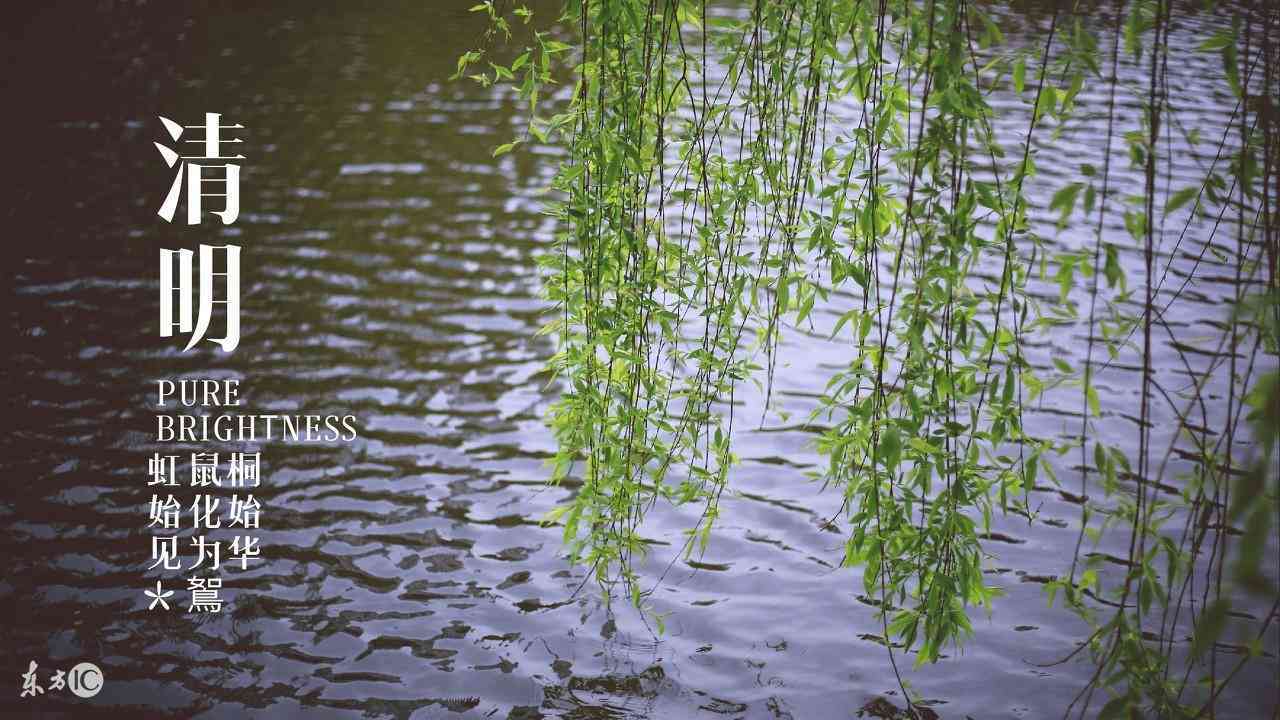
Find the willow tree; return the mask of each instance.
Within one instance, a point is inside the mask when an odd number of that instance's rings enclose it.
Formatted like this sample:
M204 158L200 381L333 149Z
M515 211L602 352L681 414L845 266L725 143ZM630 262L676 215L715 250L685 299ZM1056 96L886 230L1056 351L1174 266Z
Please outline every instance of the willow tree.
M1211 10L1151 0L1054 10L1012 44L1001 30L1020 16L966 0L758 0L713 7L691 0L566 0L558 29L534 30L528 8L487 2L472 8L490 18L483 44L459 59L458 72L486 85L510 83L528 106L528 129L494 155L534 140L564 147L548 210L558 221L555 248L541 258L557 350L549 365L563 388L547 416L558 443L551 483L574 479L573 500L547 518L562 525L569 554L610 592L621 589L642 609L649 594L632 562L647 553L640 528L658 502L701 507L682 552L704 549L732 477L736 394L750 388L770 399L784 331L807 323L816 307L839 318L829 330L847 346L847 362L820 388L811 419L828 489L843 494L844 564L857 567L878 604L889 658L906 651L927 663L971 633L969 613L994 595L983 579L983 539L995 513L1031 514L1027 492L1065 467L1106 492L1085 502L1072 572L1051 582L1052 595L1095 627L1086 644L1098 671L1068 712L1086 713L1100 686L1106 715L1148 708L1167 718L1209 712L1238 668L1224 666L1210 649L1228 622L1233 583L1273 597L1277 590L1262 557L1277 508L1277 264L1277 7L1217 11L1227 22L1197 49L1221 59L1221 86L1234 103L1221 138L1203 138L1177 121L1168 90L1171 29L1183 15ZM1209 227L1201 245L1221 254L1236 277L1213 360L1180 395L1154 377L1153 338L1171 332L1164 314L1195 276L1167 278L1187 230ZM1106 96L1105 129L1093 135L1105 160L1047 194L1029 191L1045 156L1068 157L1058 138L1078 121L1086 87ZM1141 366L1139 406L1108 409L1135 416L1136 454L1096 428L1106 405L1093 380L1100 368L1119 360ZM1079 432L1069 439L1035 437L1023 427L1024 410L1049 388L1073 392ZM1107 576L1080 552L1087 534L1107 525L1126 526L1130 539L1125 571ZM1066 326L1087 337L1076 367L1058 358L1048 372L1027 361L1027 344ZM1194 457L1194 471L1168 472L1169 448L1152 443L1152 410L1166 403L1178 419L1176 447ZM1194 182L1169 183L1175 133L1180 151L1213 158ZM996 132L995 96L1022 100L1022 131ZM1045 216L1086 231L1087 242L1065 248L1039 229ZM1103 228L1121 218L1142 263L1126 273L1117 239ZM1059 302L1047 302L1031 290L1046 283L1060 288ZM1195 635L1189 651L1173 644L1188 627ZM1226 397L1207 395L1209 381L1226 384ZM1247 458L1236 448L1241 437L1253 438ZM1141 180L1117 187L1121 169ZM1276 613L1254 627L1262 638Z

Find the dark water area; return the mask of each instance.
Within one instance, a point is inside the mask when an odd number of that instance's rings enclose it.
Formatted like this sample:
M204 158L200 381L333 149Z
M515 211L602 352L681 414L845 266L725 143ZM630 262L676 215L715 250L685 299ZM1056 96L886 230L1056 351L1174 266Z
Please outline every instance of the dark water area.
M472 3L66 3L6 11L6 137L10 138L3 296L5 357L0 509L0 615L6 623L0 709L16 716L329 717L848 718L879 696L903 705L860 572L840 568L839 494L825 492L805 474L820 467L812 429L774 419L736 436L737 467L714 537L700 562L677 557L695 509L655 513L645 532L657 542L645 569L667 627L662 635L622 601L609 610L595 585L563 559L560 530L538 522L573 490L544 486L554 442L539 417L556 390L541 371L554 346L535 333L545 320L535 259L550 243L553 223L538 210L560 152L540 145L495 159L491 149L521 129L521 107L508 92L447 79L484 27ZM997 518L988 575L1006 594L974 618L976 634L961 653L916 671L900 656L906 679L942 718L1056 718L1093 672L1085 653L1057 666L1089 633L1082 621L1046 601L1044 581L1067 571L1080 524L1079 471L1073 454L1060 462L1061 490L1045 481L1030 494L1038 516ZM150 571L147 464L154 452L262 451L262 559L245 570L223 558L223 614L186 613L183 573ZM361 430L354 443L157 444L155 382L185 377L239 379L245 413L354 414ZM155 215L173 176L151 143L165 139L157 116L196 120L208 111L244 125L241 218L231 227L169 225ZM242 344L229 356L204 343L191 351L158 336L157 250L204 243L242 246ZM1196 259L1207 242L1229 253L1232 243L1196 228L1181 248L1163 252L1175 280L1198 273L1166 318L1188 339L1219 335L1235 285L1226 259ZM825 381L848 357L819 330L795 329L785 340L793 363L778 372L775 398L798 418L806 416ZM45 668L91 659L108 678L97 697L18 697L22 674L33 659ZM1268 655L1246 666L1218 717L1269 717L1277 701L1277 634L1266 636ZM1183 58L1174 104L1209 135L1226 122L1231 100L1208 91L1213 59ZM1103 432L1132 436L1139 369L1121 360L1099 376L1109 401ZM1096 159L1105 109L1062 138L1071 162L1040 161L1045 193ZM1078 430L1079 394L1049 394L1027 418L1039 434L1065 437ZM1073 325L1029 348L1029 360L1047 369L1053 356L1079 358L1085 329ZM1158 373L1171 381L1188 373L1169 337L1163 337ZM159 579L176 592L173 612L150 612L144 592ZM1007 97L997 119L1012 138L1025 128L1025 107ZM1170 43L1193 48L1205 29L1189 23ZM1124 539L1107 536L1091 551L1121 557ZM1192 178L1208 161L1193 155L1173 176ZM1158 415L1154 446L1169 444L1174 427ZM1059 237L1066 248L1093 241L1088 229ZM1080 104L1104 108L1101 86ZM1141 257L1127 248L1121 259L1133 273ZM1126 105L1121 122L1136 122L1138 108ZM840 308L816 318L829 329ZM1111 234L1126 236L1118 213Z

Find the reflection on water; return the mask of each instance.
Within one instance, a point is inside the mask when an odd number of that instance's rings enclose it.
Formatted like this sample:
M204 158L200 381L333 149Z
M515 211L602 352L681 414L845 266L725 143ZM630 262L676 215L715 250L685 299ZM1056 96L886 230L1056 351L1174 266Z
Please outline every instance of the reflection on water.
M542 320L534 258L552 232L535 196L556 162L551 148L492 159L490 149L518 127L517 104L504 94L446 80L481 28L465 6L394 2L377 5L288 2L230 12L140 5L84 11L42 9L14 24L15 88L31 110L10 120L23 180L15 189L4 313L11 340L5 372L11 430L3 437L5 571L0 603L11 622L4 674L16 682L29 660L95 659L110 680L92 702L48 696L17 709L168 708L175 716L492 717L845 717L896 687L858 573L836 570L843 536L824 527L840 503L804 478L817 461L807 431L777 427L742 434L735 494L703 562L675 567L655 597L668 631L659 639L627 608L611 614L559 555L560 533L537 522L570 491L541 485L553 443L538 418L548 396L540 370L552 347L533 334ZM227 572L231 612L213 618L147 613L146 459L154 452L154 380L187 376L239 378L248 413L356 414L363 424L362 440L349 446L264 446L262 564ZM1042 580L1066 570L1079 519L1078 497L1046 486L1032 493L1037 519L1002 519L992 540L991 579L1008 593L959 657L907 677L944 717L1035 717L1064 707L1091 670L1082 660L1049 668L1033 666L1068 654L1084 634L1080 622L1043 602ZM243 341L231 357L201 349L184 355L157 337L155 249L231 238L244 247ZM233 228L167 226L153 216L170 178L151 145L160 131L154 116L195 117L212 110L246 126L243 214ZM787 344L804 346L774 391L784 409L803 414L844 351L794 331ZM1214 330L1229 284L1197 284L1172 322L1192 337ZM1223 120L1194 82L1206 69L1185 64L1188 80L1174 100L1207 126ZM1031 421L1045 434L1069 434L1079 421L1049 402ZM1116 365L1099 379L1117 397L1138 392L1134 369ZM1079 346L1077 331L1035 349L1037 365ZM674 539L692 518L667 512L647 533ZM1243 684L1266 687L1276 668L1274 657L1252 666ZM1077 170L1042 160L1045 184L1057 184ZM1098 154L1086 132L1065 137L1079 157ZM656 579L676 546L658 544L652 567ZM1007 132L1020 133L1021 108L1009 101ZM1107 428L1132 435L1133 419L1115 414ZM1163 373L1180 376L1171 350Z

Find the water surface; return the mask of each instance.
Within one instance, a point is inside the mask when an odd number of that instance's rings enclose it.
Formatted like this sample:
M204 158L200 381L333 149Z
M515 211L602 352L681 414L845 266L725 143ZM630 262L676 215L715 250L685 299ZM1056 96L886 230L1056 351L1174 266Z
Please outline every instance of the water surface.
M835 568L843 551L836 492L823 493L805 474L820 467L809 430L771 418L759 430L744 422L736 450L742 456L713 541L699 564L676 562L653 598L668 627L660 637L623 603L612 612L561 554L559 531L537 523L572 490L543 486L554 441L538 418L555 391L540 370L554 348L534 333L543 321L535 259L553 232L538 203L559 154L548 147L493 159L490 150L519 129L519 107L507 93L447 80L482 28L466 5L399 2L360 4L284 2L261 8L121 6L39 10L10 25L17 113L9 119L20 182L11 185L4 319L9 336L0 537L7 563L0 598L9 626L4 673L16 683L32 658L49 668L74 657L99 662L109 682L93 701L6 699L16 712L164 711L176 717L848 717L878 696L902 704L859 573ZM270 444L263 447L263 561L247 571L225 568L229 611L219 616L148 613L147 457L162 448L154 442L153 382L187 376L240 379L247 412L356 414L362 439L347 446ZM1044 580L1067 570L1079 522L1077 464L1062 459L1063 493L1046 483L1031 494L1036 518L1002 517L990 544L989 578L1006 592L960 656L906 675L942 718L1039 717L1061 711L1092 671L1085 659L1038 668L1071 652L1087 632L1077 619L1045 602ZM196 119L209 110L246 125L242 212L233 228L169 226L154 215L171 178L151 143L164 138L156 115ZM243 341L231 356L201 348L186 354L157 337L156 247L193 247L203 241L243 246ZM843 308L833 307L812 332L790 332L774 396L799 418L849 351L822 338ZM1184 338L1214 337L1234 288L1228 264L1211 256L1168 318ZM1231 101L1208 90L1215 60L1187 55L1178 63L1175 101L1188 121L1220 128ZM1078 174L1077 161L1098 163L1099 114L1065 137L1072 162L1041 160L1045 192ZM1137 368L1122 361L1099 377L1114 405L1101 427L1136 438L1133 419L1117 410L1140 392ZM676 552L693 511L655 513L646 534L661 541L646 571L656 580ZM1065 437L1078 430L1078 396L1050 396L1028 419L1037 433ZM1275 654L1250 666L1233 701L1238 712L1275 693ZM1051 355L1078 358L1085 331L1076 326L1032 347L1030 360L1048 369ZM1187 373L1167 336L1161 338L1158 377L1171 382ZM1020 102L1000 99L1002 131L1016 139L1026 126ZM1183 277L1209 236L1192 234L1171 274ZM1191 23L1173 43L1185 51L1205 29ZM1107 538L1095 551L1124 556L1123 541ZM1084 246L1092 234L1067 231L1062 247ZM1173 428L1158 416L1156 447ZM1137 107L1126 103L1122 123L1136 120ZM1101 108L1102 88L1081 103ZM1124 251L1133 278L1141 257ZM1111 232L1128 246L1118 214ZM1204 159L1174 172L1189 178Z

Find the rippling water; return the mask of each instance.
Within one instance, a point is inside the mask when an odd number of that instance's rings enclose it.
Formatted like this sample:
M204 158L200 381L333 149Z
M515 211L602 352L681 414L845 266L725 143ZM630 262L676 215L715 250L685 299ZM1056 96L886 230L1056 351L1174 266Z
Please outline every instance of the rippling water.
M286 2L230 12L138 4L39 10L9 25L17 112L8 120L19 182L11 184L4 315L8 341L2 547L9 567L0 582L13 712L163 711L184 717L848 717L878 695L901 703L859 573L837 569L844 535L822 527L840 505L804 475L819 465L809 430L773 422L736 438L743 459L709 550L699 563L676 563L654 598L668 631L659 638L624 604L612 613L561 555L559 531L537 524L570 490L543 486L553 442L538 417L555 390L539 372L553 348L535 334L542 312L534 259L551 235L537 198L558 157L551 147L493 159L489 151L519 127L518 105L504 93L446 80L482 28L462 4L389 2L376 5ZM247 412L356 414L363 439L348 446L265 445L261 564L224 571L231 611L215 617L148 613L147 459L155 450L154 381L191 376L240 379ZM1073 616L1046 606L1043 582L1069 568L1079 520L1077 467L1069 455L1058 468L1066 493L1046 485L1031 493L1036 519L1000 518L991 542L990 580L1006 591L960 656L906 675L943 718L1039 717L1062 710L1092 670L1082 659L1050 668L1035 666L1069 654L1087 631ZM168 226L153 215L171 179L151 144L162 137L156 116L198 117L209 110L246 125L243 213L232 229ZM202 349L185 354L156 336L156 247L193 246L203 240L244 246L243 341L231 356ZM839 307L812 332L792 330L774 396L801 418L847 352L823 339ZM1218 335L1233 288L1226 264L1209 255L1167 319L1182 338ZM94 700L13 699L29 659L47 667L75 657L99 662L109 681ZM1211 130L1224 124L1232 101L1208 93L1217 60L1178 56L1175 102L1185 120ZM1111 400L1103 431L1133 436L1139 373L1120 361L1098 378ZM1049 395L1029 421L1038 434L1068 437L1078 426L1078 395ZM1250 666L1234 705L1244 718L1275 690L1275 654ZM648 571L660 575L693 517L667 511L645 531L660 542ZM1063 140L1073 161L1097 163L1105 109ZM1051 356L1078 357L1085 331L1074 326L1033 347L1028 358L1047 370ZM1174 256L1171 287L1185 276L1209 235L1192 232ZM1186 383L1186 371L1167 336L1162 338L1158 378ZM1048 192L1078 173L1078 165L1044 159L1041 182ZM1000 119L1010 139L1025 129L1024 106L1005 97ZM1204 28L1192 23L1174 34L1177 48L1191 48ZM1170 441L1167 415L1157 418L1155 448ZM1064 248L1091 242L1091 233L1067 231ZM1106 538L1096 551L1123 557L1122 542ZM1173 171L1185 181L1211 157ZM1080 103L1105 108L1102 87ZM1125 104L1120 123L1136 122L1137 106ZM1132 278L1142 260L1125 251Z

